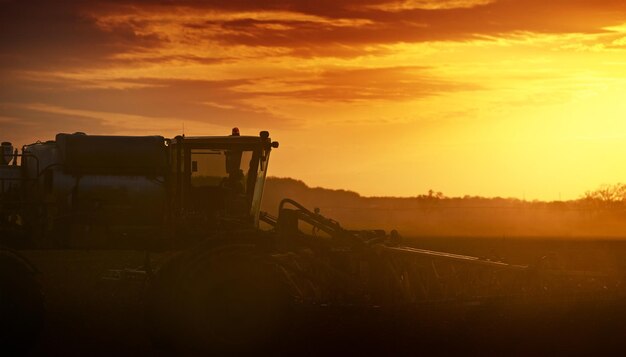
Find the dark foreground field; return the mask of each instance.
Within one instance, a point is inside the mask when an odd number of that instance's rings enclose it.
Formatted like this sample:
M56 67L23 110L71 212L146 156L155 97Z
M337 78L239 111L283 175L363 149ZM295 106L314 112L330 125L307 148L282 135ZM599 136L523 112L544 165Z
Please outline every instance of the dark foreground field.
M626 349L626 302L610 294L575 299L531 301L509 300L485 301L480 304L454 304L422 306L400 311L329 311L325 309L314 313L319 317L316 324L298 325L298 334L307 336L286 350L257 351L256 355L279 354L322 355L520 355L622 355ZM109 269L135 268L144 264L143 252L79 251L28 251L24 254L39 268L47 306L46 324L41 340L30 353L34 356L148 356L193 355L187 352L166 352L154 348L145 332L142 303L144 288L142 281L114 281L102 279ZM514 263L531 263L546 255L565 269L611 271L618 275L626 275L626 241L617 240L569 241L558 239L515 239L421 238L407 242L418 247L488 257L498 257Z

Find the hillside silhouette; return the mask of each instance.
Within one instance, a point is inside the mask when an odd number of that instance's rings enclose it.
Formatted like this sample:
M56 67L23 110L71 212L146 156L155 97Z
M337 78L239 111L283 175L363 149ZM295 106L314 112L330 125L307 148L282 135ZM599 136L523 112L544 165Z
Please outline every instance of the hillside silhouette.
M490 198L473 196L447 197L440 192L431 191L414 197L364 197L353 191L311 187L296 179L271 177L267 180L262 209L276 215L278 204L282 198L292 198L311 208L320 208L321 213L338 221L345 227L357 229L362 228L398 229L405 236L501 237L562 238L626 238L626 185L603 186L594 191L587 192L580 199L565 201L527 201L514 198Z

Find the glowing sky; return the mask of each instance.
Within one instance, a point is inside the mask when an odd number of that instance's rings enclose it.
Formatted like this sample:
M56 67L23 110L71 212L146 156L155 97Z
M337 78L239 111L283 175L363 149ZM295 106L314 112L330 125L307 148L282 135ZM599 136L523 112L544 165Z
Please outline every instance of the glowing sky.
M431 189L450 195L474 195L548 199L575 198L603 183L626 182L626 0L466 0L198 1L0 1L0 139L22 144L53 138L55 133L82 131L93 134L160 134L173 137L185 128L186 135L224 135L237 125L245 135L268 129L281 146L272 156L271 175L300 178L310 185L354 190L365 195L413 196Z

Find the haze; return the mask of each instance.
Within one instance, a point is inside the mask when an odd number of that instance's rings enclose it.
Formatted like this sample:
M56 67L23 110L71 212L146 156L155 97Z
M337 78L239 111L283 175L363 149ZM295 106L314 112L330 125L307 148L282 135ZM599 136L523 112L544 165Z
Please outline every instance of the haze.
M0 140L21 144L54 138L55 133L82 131L93 134L149 135L192 135L226 135L234 125L250 136L267 129L282 145L272 156L271 175L295 177L315 186L350 189L364 195L413 196L434 189L450 196L477 195L549 200L575 198L601 184L623 182L626 176L626 105L623 94L626 87L626 2L615 0L436 0L243 1L145 1L0 1Z

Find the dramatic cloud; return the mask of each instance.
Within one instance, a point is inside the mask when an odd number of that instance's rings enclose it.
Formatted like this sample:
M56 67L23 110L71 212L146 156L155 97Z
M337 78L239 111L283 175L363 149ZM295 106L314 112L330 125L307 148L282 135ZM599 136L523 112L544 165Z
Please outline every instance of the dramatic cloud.
M228 126L232 121L250 126L258 122L263 122L270 126L278 125L289 126L288 120L272 114L261 108L244 102L253 96L244 92L235 91L235 87L248 83L243 80L224 81L129 79L117 79L108 87L103 87L102 84L62 80L54 81L22 80L11 83L0 90L0 94L6 102L27 105L35 103L64 108L99 113L104 117L108 114L120 114L139 117L146 121L150 118L166 118L174 120L206 122ZM20 117L16 113L13 117Z
M158 57L160 48L189 47L204 48L209 45L278 47L287 49L291 54L330 55L329 47L341 54L341 47L353 47L347 52L353 56L368 52L366 48L353 48L394 43L473 39L486 36L499 36L515 32L564 33L590 33L607 32L606 27L622 25L626 11L626 2L610 0L560 0L550 1L528 0L472 1L468 0L432 1L269 1L80 1L59 2L39 1L7 1L0 4L0 53L3 67L40 68L87 66L101 66L123 54L133 54L140 58ZM212 63L222 57L186 54L160 56L160 61L186 60Z
M340 101L344 102L363 101L367 102L378 101L406 101L458 90L468 90L479 89L478 85L461 84L434 78L425 73L428 68L418 67L391 67L387 68L353 69L337 69L325 71L310 79L292 81L284 84L286 89L284 91L262 92L256 94L295 99L317 101Z

